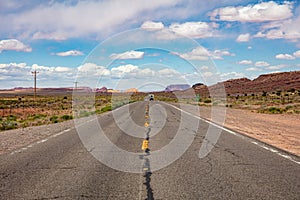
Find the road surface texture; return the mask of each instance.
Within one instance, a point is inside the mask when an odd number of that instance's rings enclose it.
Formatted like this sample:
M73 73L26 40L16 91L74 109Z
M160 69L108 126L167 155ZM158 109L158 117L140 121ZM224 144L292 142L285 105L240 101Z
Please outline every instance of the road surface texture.
M140 199L240 199L268 199L272 200L279 199L300 199L300 171L299 158L295 157L291 160L292 155L280 156L276 153L267 150L256 144L253 140L235 135L223 130L217 143L207 157L200 159L198 155L209 125L206 121L200 121L196 131L190 126L196 118L182 113L177 109L165 103L145 101L134 103L116 110L114 114L110 112L98 116L96 120L90 120L78 127L79 132L86 132L87 137L85 139L96 145L97 141L93 136L99 123L103 131L110 141L121 149L141 155L142 169L141 173L122 172L107 166L98 160L91 154L95 148L85 148L75 128L64 132L56 137L52 137L11 153L0 155L0 199L125 199L129 200ZM192 142L183 155L169 165L161 169L151 171L154 165L147 157L160 149L169 145L174 139L178 130L184 130L187 138L194 137ZM143 128L135 128L142 133L131 133L141 137L134 137L125 133L126 123L130 118L138 125ZM105 148L105 161L114 162L117 158L113 149ZM188 142L183 140L177 143L178 150ZM148 141L148 149L142 150L144 140ZM129 165L125 158L120 164ZM185 120L184 127L180 126L181 120ZM152 130L158 131L156 135L151 135ZM128 128L134 131L129 122ZM162 161L168 159L162 155ZM117 125L122 123L122 128ZM129 116L125 113L129 110Z

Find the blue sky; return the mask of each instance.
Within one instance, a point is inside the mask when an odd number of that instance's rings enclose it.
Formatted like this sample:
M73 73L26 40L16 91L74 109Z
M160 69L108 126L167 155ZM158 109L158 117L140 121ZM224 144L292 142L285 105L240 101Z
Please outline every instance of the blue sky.
M101 87L105 86L111 88L123 90L133 87L143 90L160 89L170 84L184 83L193 84L199 82L203 82L210 85L222 80L245 77L253 79L261 74L300 70L300 2L295 0L284 1L216 0L191 0L187 1L181 0L138 1L126 0L97 1L63 0L41 1L0 0L0 88L29 87L33 86L33 78L30 71L38 70L38 87L72 87L77 79L79 86Z

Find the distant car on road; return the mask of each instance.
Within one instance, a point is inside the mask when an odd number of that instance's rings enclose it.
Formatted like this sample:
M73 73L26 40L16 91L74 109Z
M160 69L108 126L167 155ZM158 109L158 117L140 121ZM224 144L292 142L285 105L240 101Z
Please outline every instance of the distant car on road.
M150 101L154 101L154 94L149 94L149 99Z

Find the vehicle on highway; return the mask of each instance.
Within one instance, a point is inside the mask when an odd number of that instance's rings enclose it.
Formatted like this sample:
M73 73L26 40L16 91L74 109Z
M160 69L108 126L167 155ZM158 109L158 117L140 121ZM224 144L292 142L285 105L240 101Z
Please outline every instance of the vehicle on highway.
M149 94L149 99L150 101L154 101L154 94Z

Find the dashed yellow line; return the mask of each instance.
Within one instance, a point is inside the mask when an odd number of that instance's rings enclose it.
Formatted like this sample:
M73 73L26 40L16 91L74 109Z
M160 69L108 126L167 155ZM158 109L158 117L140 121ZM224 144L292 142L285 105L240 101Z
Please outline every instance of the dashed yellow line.
M147 127L149 127L149 121L148 123L149 113L149 105L146 106L145 118L146 118L144 126ZM149 149L149 140L145 139L146 140L143 140L142 146L142 150L146 150Z
M148 149L149 141L147 140L143 140L142 146L142 150L144 150Z

